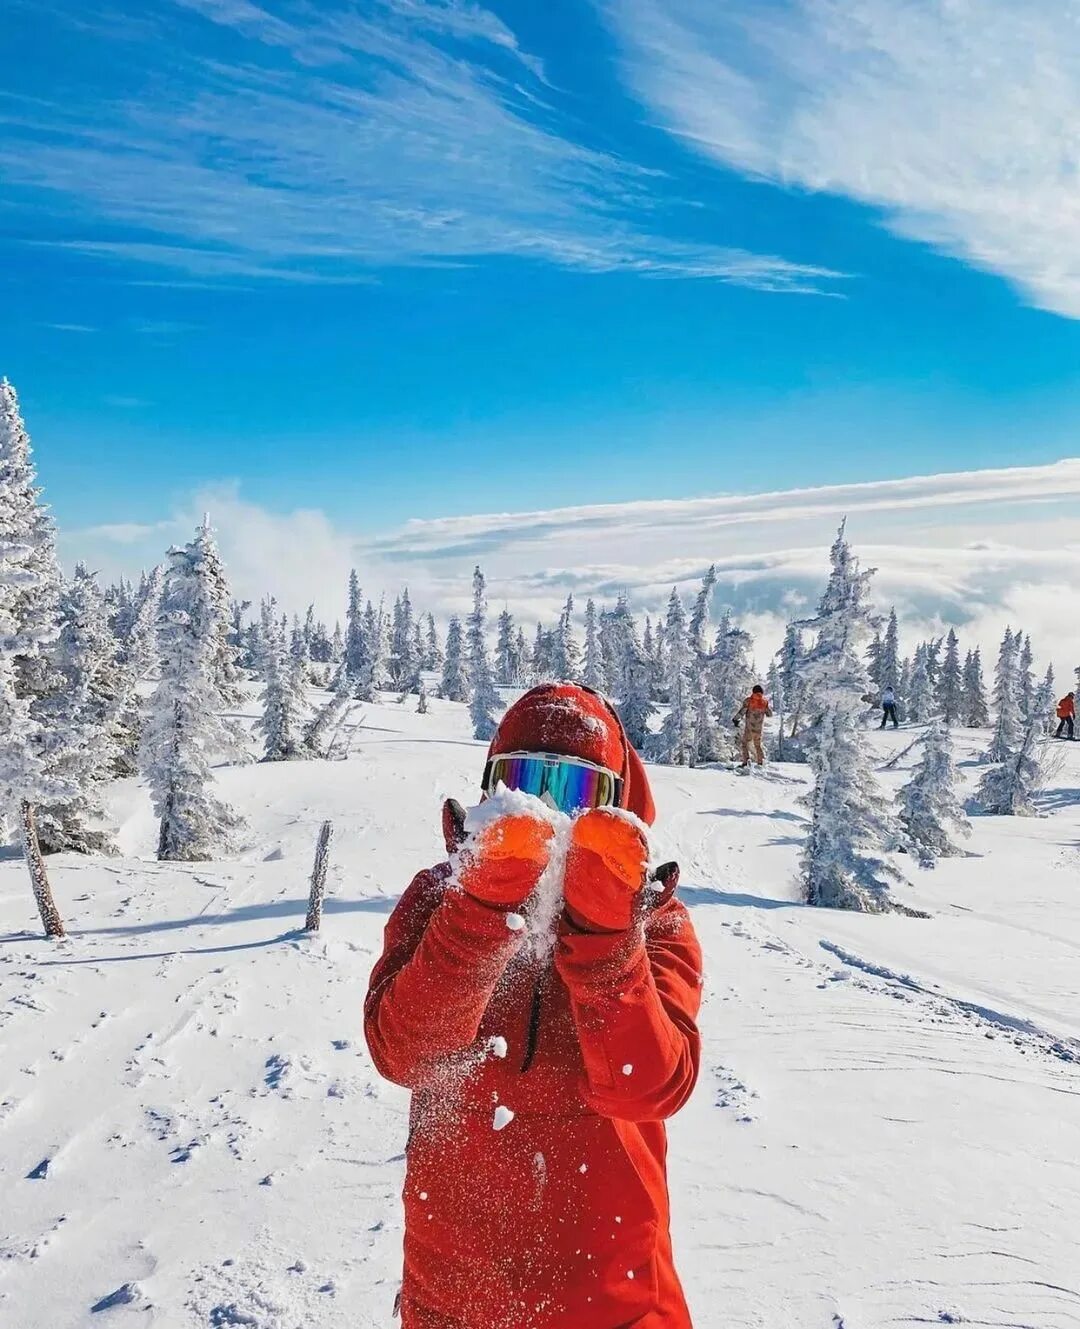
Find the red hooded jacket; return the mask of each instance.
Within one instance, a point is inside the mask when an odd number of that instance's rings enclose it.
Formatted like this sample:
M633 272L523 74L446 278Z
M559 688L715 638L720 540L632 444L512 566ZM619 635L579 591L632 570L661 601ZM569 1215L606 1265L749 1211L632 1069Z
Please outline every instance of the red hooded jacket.
M405 1188L405 1260L401 1304L403 1329L690 1329L690 1319L672 1260L663 1121L686 1103L698 1074L701 953L688 913L669 890L647 892L643 922L621 935L580 933L562 919L552 956L539 956L506 925L506 911L491 909L449 885L450 868L445 864L420 874L407 889L387 924L383 954L371 976L364 1027L373 1059L383 1076L413 1090ZM551 685L526 694L506 715L491 752L544 751L577 756L622 772L624 806L651 822L654 809L644 770L607 702L581 688Z

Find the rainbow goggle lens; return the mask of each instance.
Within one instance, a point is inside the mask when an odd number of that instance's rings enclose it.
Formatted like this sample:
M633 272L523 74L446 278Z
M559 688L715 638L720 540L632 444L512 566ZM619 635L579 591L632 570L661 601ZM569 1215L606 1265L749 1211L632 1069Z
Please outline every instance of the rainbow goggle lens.
M611 770L583 760L553 754L509 753L495 756L487 763L482 786L485 794L493 795L500 785L537 797L562 812L570 814L584 809L619 806L622 782Z

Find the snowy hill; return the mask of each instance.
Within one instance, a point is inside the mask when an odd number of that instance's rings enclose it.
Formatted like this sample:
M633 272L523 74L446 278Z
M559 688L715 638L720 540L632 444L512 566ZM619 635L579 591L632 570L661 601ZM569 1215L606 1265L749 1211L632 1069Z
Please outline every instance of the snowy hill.
M360 1329L389 1324L399 1265L406 1094L378 1079L362 1044L361 1002L388 910L415 870L440 858L439 805L448 794L469 800L483 762L461 707L435 702L427 717L389 702L364 708L345 761L252 766L220 772L221 791L249 819L249 849L238 861L183 865L154 863L155 828L144 793L128 785L116 791L124 859L52 859L52 882L72 937L58 947L39 940L24 865L0 862L0 1325L12 1329L73 1329L80 1325ZM934 915L930 921L806 910L796 902L795 863L804 823L805 770L778 766L763 774L654 768L662 857L677 857L707 963L704 1072L694 1101L671 1126L671 1171L677 1254L698 1329L856 1329L947 1323L1062 1329L1080 1324L1080 892L1080 747L1061 745L1042 820L976 818L970 856L919 874L898 896ZM330 896L321 937L300 937L315 833L323 817L334 819ZM911 736L868 734L882 762ZM962 735L958 757L969 761L978 742Z

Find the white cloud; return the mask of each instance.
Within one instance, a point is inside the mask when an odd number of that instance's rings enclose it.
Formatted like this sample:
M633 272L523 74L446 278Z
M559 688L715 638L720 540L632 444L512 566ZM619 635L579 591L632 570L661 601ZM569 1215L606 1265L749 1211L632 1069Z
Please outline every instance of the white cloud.
M132 239L64 239L61 244L101 257L149 263L206 277L347 281L375 266L459 262L481 255L515 255L591 272L626 270L650 277L695 277L778 291L814 292L836 274L719 244L684 242L667 234L657 215L656 177L623 158L586 145L535 61L494 13L463 0L377 0L365 10L338 0L315 7L293 0L263 6L248 0L162 0L135 18L78 15L83 44L99 43L105 69L120 50L149 68L144 98L123 100L103 88L90 117L83 105L0 98L0 166L9 187L45 191L66 214L73 199L81 211L140 230ZM228 64L199 51L221 52L210 24L241 45Z
M874 595L883 607L896 604L909 638L956 625L967 643L992 651L1006 620L1030 630L1040 654L1063 672L1080 661L1080 619L1070 611L1080 579L1080 459L1052 465L965 473L773 493L609 505L411 522L385 537L341 530L322 512L271 513L227 488L203 492L163 524L74 531L64 539L64 552L114 576L156 563L166 544L189 537L204 510L210 511L238 595L254 601L271 591L290 613L313 601L330 621L342 613L347 572L356 565L367 594L394 593L408 582L416 603L444 615L468 610L473 563L484 566L494 609L506 603L529 623L553 617L568 594L610 602L624 592L638 610L661 612L673 584L690 594L710 562L720 571L717 603L733 607L759 636L762 660L777 645L784 622L812 607L826 576L828 547L841 516L865 565L878 567Z
M660 122L724 163L752 176L847 196L882 209L890 228L1010 279L1034 304L1071 317L1080 317L1080 214L1076 186L1080 162L1080 21L1074 0L863 0L597 0L624 45L626 77Z

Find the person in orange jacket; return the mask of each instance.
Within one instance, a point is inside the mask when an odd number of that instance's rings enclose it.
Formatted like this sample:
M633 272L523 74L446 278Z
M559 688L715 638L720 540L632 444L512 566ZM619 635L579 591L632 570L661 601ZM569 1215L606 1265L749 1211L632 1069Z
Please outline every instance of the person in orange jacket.
M365 1034L374 1063L385 1077L412 1090L405 1185L404 1277L399 1301L402 1329L692 1329L674 1262L670 1234L664 1122L686 1102L698 1078L701 953L687 910L675 897L677 866L669 864L648 875L645 829L656 816L645 770L610 703L589 689L545 684L510 707L490 748L483 786L488 802L467 817L452 800L443 811L450 861L418 874L388 920L382 956L372 972L365 1008ZM565 815L550 820L519 793L532 794Z
M764 754L762 740L765 719L773 714L768 700L761 685L754 685L751 693L742 703L732 723L736 725L742 722L743 728L741 738L741 767L749 767L751 747L753 748L756 763L760 766L764 764Z
M1056 738L1062 738L1067 727L1069 739L1075 739L1075 696L1074 692L1070 692L1059 701L1056 712L1059 722L1055 735Z

